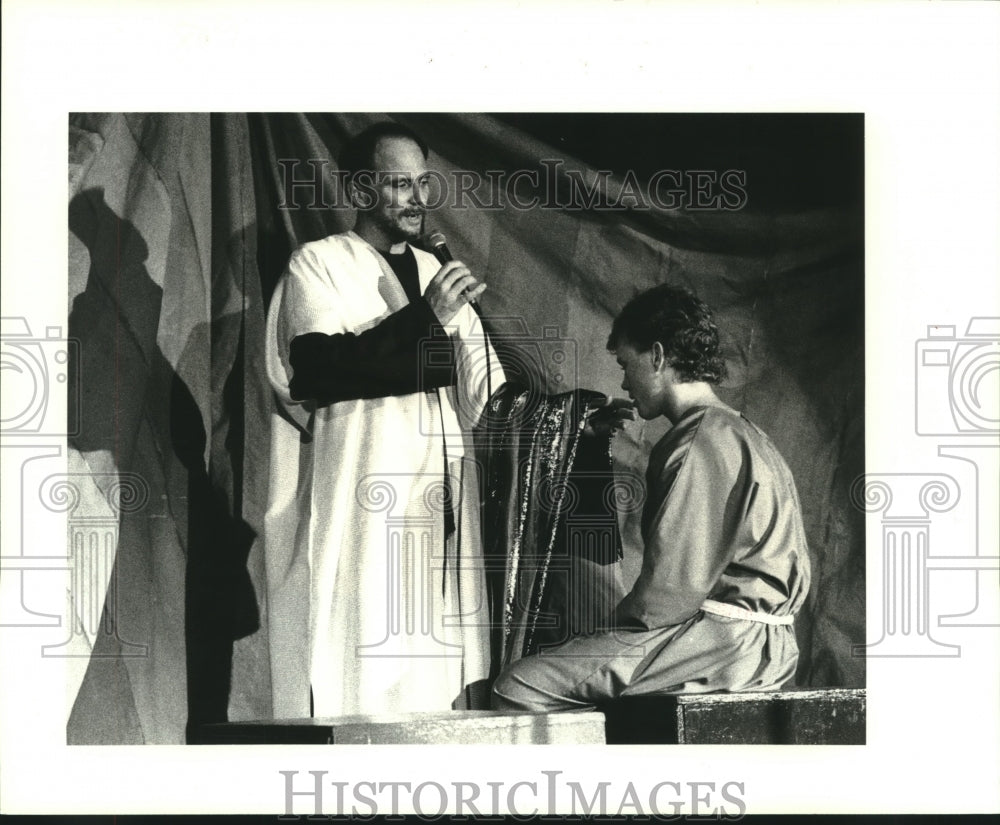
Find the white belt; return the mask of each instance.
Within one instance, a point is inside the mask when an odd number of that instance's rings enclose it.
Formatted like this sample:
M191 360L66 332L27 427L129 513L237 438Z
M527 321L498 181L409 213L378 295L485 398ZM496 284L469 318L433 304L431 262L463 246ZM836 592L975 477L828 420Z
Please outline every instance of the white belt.
M732 604L706 599L700 609L705 612L725 617L752 621L770 625L781 626L794 625L794 615L779 616L753 611Z

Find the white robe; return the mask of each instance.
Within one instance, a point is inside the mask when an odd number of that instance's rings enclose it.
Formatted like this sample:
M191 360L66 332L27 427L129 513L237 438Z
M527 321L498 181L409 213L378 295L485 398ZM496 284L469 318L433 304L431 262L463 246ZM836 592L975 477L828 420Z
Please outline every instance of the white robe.
M488 614L480 537L478 485L469 431L492 392L503 383L503 371L474 311L466 305L449 324L457 363L457 386L407 395L337 402L314 410L289 396L289 344L301 333L360 333L409 303L401 285L384 259L356 234L348 232L305 245L295 252L274 293L267 321L267 372L281 409L272 418L271 471L265 531L268 624L274 717L309 717L311 687L314 716L449 709L463 687L487 676L490 668ZM440 495L443 487L445 444L457 530L445 543ZM434 257L415 248L421 292L440 267Z

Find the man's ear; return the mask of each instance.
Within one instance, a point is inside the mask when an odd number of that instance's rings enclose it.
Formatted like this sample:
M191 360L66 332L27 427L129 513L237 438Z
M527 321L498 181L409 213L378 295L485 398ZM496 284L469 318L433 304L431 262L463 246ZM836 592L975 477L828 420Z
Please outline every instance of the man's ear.
M652 356L652 363L654 368L658 370L662 368L666 363L665 353L661 343L655 340L651 348Z
M347 182L347 191L349 200L354 207L361 210L366 210L371 208L374 202L374 196L370 187L359 185L357 179Z

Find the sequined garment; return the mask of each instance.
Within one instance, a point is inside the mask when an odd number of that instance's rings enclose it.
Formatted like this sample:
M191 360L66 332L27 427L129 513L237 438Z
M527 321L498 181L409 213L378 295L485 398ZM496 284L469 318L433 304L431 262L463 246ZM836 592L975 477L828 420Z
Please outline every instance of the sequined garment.
M613 497L614 480L607 436L584 436L587 411L605 400L601 394L582 390L549 396L508 384L495 393L489 404L479 456L485 473L483 525L488 589L491 599L493 675L511 662L580 633L592 632L613 609L612 595L601 577L590 574L594 565L605 566L622 559L622 551Z

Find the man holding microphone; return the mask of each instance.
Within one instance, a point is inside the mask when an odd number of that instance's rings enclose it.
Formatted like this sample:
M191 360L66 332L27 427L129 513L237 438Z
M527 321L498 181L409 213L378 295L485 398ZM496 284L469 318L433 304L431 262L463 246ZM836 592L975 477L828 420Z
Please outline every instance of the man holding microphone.
M389 121L366 129L346 145L339 162L348 195L358 212L355 230L306 244L295 251L275 291L268 317L267 370L280 407L274 418L268 516L265 536L273 697L275 718L438 710L469 705L469 687L489 676L488 620L479 523L477 471L472 460L470 428L505 377L479 318L470 303L486 289L459 260L444 263L412 245L422 232L429 182L427 146L414 132Z

